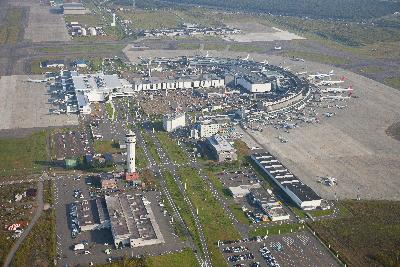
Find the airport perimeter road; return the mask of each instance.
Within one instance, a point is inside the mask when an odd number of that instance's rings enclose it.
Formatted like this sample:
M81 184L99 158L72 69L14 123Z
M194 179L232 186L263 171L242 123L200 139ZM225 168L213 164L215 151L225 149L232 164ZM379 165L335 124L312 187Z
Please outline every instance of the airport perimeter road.
M36 198L37 206L37 207L34 215L28 226L22 234L20 238L16 241L9 252L5 261L4 262L3 267L7 267L10 266L15 254L22 243L28 235L38 220L42 213L44 207L43 198L43 182L41 179L38 183L37 200Z
M201 255L197 249L194 242L192 237L183 219L180 214L178 209L175 204L172 198L165 181L162 176L160 169L157 165L155 161L151 156L141 136L140 130L137 133L137 141L139 146L143 148L143 151L149 163L151 169L160 179L162 185L161 188L163 194L164 194L173 210L174 214L170 215L178 219L179 223L184 226L185 234L189 238L191 245L192 250L194 251L196 258L200 266L203 266L204 262L205 262ZM206 264L211 267L211 265ZM204 253L206 256L205 252Z

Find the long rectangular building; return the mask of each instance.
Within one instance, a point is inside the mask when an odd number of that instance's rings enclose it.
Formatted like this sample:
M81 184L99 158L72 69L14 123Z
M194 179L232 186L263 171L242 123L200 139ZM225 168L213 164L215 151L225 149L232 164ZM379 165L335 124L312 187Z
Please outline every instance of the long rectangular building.
M294 175L276 158L268 152L259 152L251 155L252 160L284 191L301 209L306 210L312 210L317 208L321 206L322 198L308 186L305 184Z

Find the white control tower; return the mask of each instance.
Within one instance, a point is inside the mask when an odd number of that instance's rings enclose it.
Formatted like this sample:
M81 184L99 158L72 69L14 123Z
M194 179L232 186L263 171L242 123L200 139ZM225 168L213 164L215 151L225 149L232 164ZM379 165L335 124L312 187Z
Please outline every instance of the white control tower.
M136 172L135 161L135 152L136 140L136 136L134 132L130 131L126 136L127 154L127 173L134 173Z

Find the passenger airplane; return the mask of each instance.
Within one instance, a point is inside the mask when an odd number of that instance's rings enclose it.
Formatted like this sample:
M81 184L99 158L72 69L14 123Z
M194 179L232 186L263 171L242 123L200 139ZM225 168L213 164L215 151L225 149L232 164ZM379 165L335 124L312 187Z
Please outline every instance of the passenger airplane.
M334 73L334 72L332 69L330 72L326 74L327 73L318 73L313 75L309 75L309 78L314 79L321 79L323 78L332 76Z
M345 76L344 78L343 76L341 80L323 80L315 84L318 86L328 86L344 83Z
M323 100L341 100L350 99L351 97L351 95L350 92L348 96L336 95L334 95L324 96L319 99Z
M29 79L24 81L26 82L41 83L49 81L47 80L49 79L44 79L42 80L38 79L34 79L28 78Z
M322 93L327 93L334 92L332 93L344 92L348 92L353 91L353 89L350 85L347 89L345 88L338 87L336 88L329 88L321 90Z

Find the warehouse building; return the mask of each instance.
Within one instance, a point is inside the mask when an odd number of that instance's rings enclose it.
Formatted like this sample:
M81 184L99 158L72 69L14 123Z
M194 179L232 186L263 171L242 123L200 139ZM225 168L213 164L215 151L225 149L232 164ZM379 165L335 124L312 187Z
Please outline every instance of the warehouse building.
M137 194L133 195L123 194L111 196L105 196L105 200L107 205L107 210L110 216L110 220L111 230L116 248L120 248L125 246L136 247L164 243L164 240L149 203L142 195Z
M309 187L292 174L286 167L279 162L274 156L267 152L259 152L251 155L252 160L284 191L301 209L306 210L312 210L317 208L321 206L322 198Z
M236 149L222 136L218 134L215 135L207 138L206 143L211 153L213 158L215 158L218 162L231 161L236 161L237 159Z
M109 218L104 199L100 198L98 198L91 200L84 200L77 203L77 215L78 225L81 231L88 231L105 228L109 228Z
M269 192L263 188L251 188L249 194L249 198L253 204L257 205L268 217L272 221L280 221L289 219L289 215L283 208L280 202L278 201L272 196L272 192Z
M186 123L185 113L176 113L174 114L168 114L163 117L163 127L165 131L170 132L171 132L179 128L185 127Z

